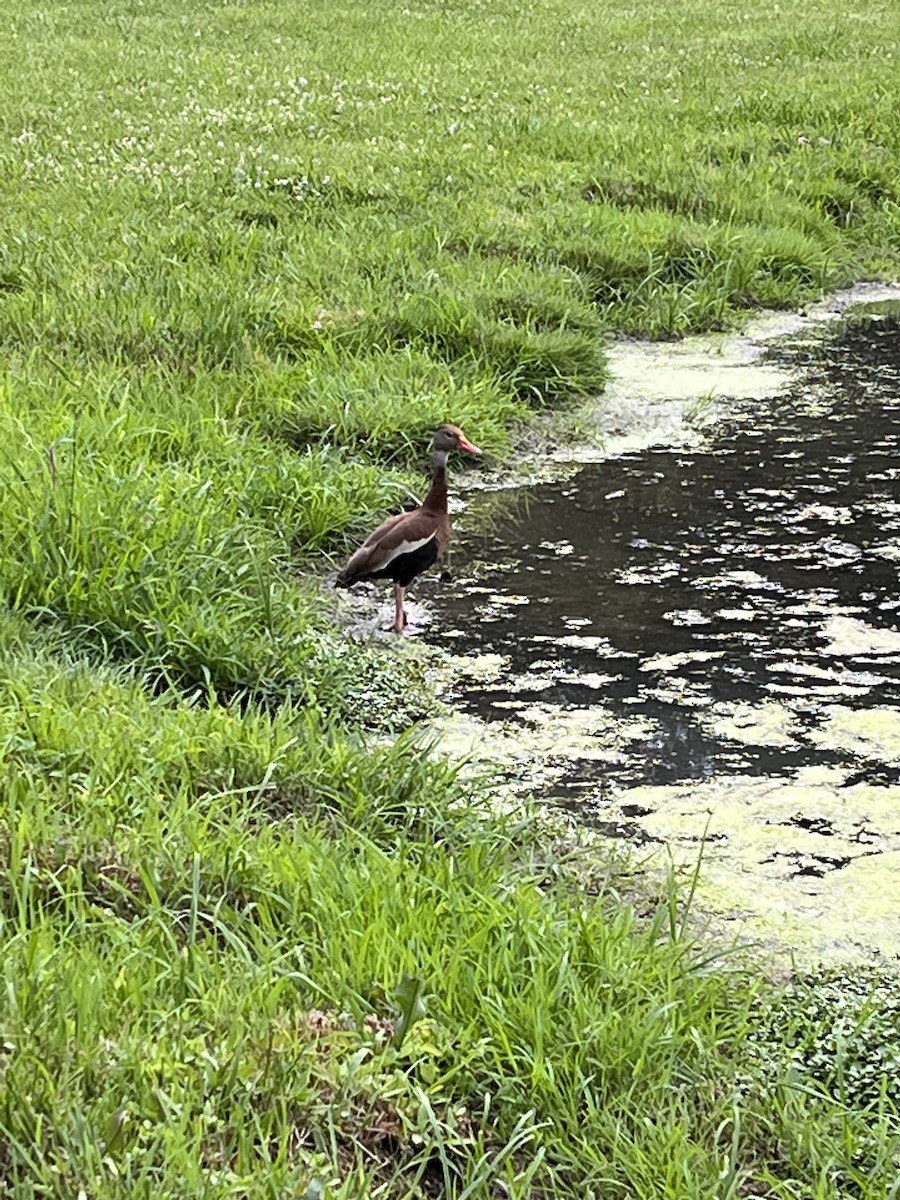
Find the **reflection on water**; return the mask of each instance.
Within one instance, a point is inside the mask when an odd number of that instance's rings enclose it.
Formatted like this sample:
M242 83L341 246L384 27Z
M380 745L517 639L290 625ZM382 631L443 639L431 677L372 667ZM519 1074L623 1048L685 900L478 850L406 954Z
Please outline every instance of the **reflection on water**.
M804 366L802 381L778 399L738 403L703 451L651 450L585 466L573 478L526 489L513 507L492 515L489 534L460 531L453 561L459 574L453 587L435 596L435 631L458 640L460 653L502 655L504 665L491 683L461 681L457 698L462 706L488 720L535 720L535 713L596 706L641 731L607 759L583 758L552 786L560 801L649 783L666 784L721 776L785 775L816 764L848 767L847 781L895 782L900 758L877 762L859 752L858 741L822 736L834 709L888 709L900 700L900 637L898 631L900 535L900 325L892 319L848 325L829 343L778 351ZM487 495L471 503L466 528L476 531L491 500Z

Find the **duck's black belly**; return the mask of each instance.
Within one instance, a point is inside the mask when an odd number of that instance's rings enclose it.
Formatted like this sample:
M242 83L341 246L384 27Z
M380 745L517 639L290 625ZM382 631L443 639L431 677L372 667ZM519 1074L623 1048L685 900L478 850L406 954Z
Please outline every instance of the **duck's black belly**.
M373 579L390 579L404 587L408 587L414 578L432 566L438 558L440 549L436 534L426 543L406 553L400 554L381 570L366 577Z

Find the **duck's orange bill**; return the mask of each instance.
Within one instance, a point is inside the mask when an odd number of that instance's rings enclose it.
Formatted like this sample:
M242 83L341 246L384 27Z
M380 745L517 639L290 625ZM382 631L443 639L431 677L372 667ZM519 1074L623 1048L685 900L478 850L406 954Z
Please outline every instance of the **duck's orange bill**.
M480 449L468 441L464 436L460 435L457 445L458 445L458 449L464 451L478 455L482 453Z

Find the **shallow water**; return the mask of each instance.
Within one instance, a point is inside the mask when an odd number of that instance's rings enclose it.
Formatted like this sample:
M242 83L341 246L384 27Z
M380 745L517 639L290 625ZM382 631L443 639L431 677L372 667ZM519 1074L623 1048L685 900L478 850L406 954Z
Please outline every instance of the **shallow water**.
M456 706L488 726L484 737L515 746L509 771L530 754L545 770L519 771L531 790L606 832L643 842L722 842L722 870L749 872L747 894L731 901L745 908L754 889L795 879L817 881L877 854L900 866L900 586L900 325L896 316L846 322L837 333L774 348L773 359L794 369L795 383L776 397L735 402L698 448L653 448L582 466L562 481L473 498L454 552L455 584L434 596L431 638L459 648L459 674L452 690ZM855 885L829 901L862 906L865 896ZM809 895L825 896L819 881Z

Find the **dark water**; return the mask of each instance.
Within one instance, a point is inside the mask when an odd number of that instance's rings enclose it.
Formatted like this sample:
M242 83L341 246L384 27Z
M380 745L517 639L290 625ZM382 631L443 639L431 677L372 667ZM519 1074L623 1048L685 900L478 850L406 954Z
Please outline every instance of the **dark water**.
M836 634L850 622L879 631L900 629L900 324L888 319L848 324L824 344L785 346L772 353L804 367L799 383L775 399L736 404L702 451L650 450L583 467L572 479L522 489L511 499L481 496L472 503L454 549L455 583L435 594L431 639L454 640L461 654L497 653L509 658L499 677L489 685L460 683L457 699L462 707L488 720L533 719L535 706L601 707L624 721L639 715L650 734L628 745L615 763L577 762L555 794L576 796L581 789L702 779L718 775L785 774L807 764L837 762L853 766L848 781L893 782L895 768L820 748L802 734L814 730L826 705L883 706L900 702L900 650L870 641L848 646ZM790 746L750 745L714 734L709 710L774 700L787 705L801 733Z

